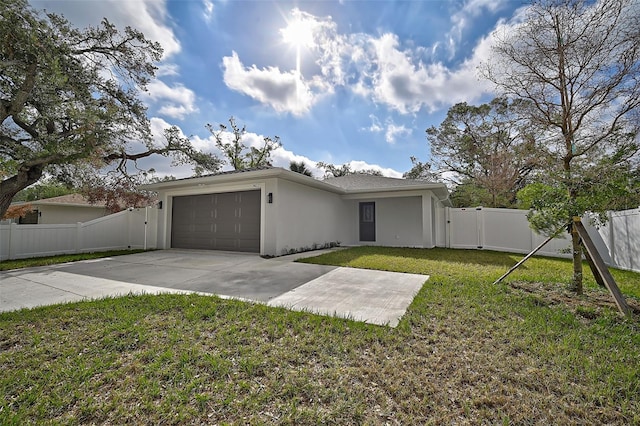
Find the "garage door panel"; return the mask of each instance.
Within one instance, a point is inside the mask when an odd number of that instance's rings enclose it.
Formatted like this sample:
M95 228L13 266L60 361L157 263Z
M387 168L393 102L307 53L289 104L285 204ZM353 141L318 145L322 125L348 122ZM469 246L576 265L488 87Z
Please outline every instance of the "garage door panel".
M240 239L239 242L238 251L249 252L259 252L260 246L260 240L258 239Z
M260 217L261 195L260 191L244 191L232 193L222 193L175 197L173 198L171 246L177 248L212 249L232 251L259 252L260 248Z

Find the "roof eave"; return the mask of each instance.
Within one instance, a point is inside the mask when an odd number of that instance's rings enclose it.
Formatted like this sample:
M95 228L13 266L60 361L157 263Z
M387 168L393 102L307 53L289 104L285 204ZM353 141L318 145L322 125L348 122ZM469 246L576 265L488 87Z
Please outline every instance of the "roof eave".
M182 188L200 184L211 184L235 182L258 179L277 178L281 178L305 185L341 194L345 192L341 188L325 183L314 178L281 168L273 168L271 169L257 170L238 173L222 174L199 177L142 185L138 186L139 189L155 191L161 191Z
M222 184L232 182L260 179L275 178L280 178L304 185L343 195L348 194L359 194L387 192L398 192L422 190L432 190L443 202L448 201L449 194L446 185L441 183L429 183L386 188L346 189L319 180L305 175L281 168L272 168L236 173L222 174L176 180L151 184L141 185L137 188L145 190L160 191L179 189L201 184Z

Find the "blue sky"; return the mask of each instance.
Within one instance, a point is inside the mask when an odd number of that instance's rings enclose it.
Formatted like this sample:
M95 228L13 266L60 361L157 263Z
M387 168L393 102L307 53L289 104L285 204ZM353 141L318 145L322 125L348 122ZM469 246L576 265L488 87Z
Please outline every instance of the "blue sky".
M388 176L399 177L411 167L410 156L429 161L425 129L442 121L449 107L457 102L480 103L493 98L492 85L478 78L476 66L489 59L491 34L497 27L507 25L523 2L506 0L416 1L325 1L97 0L31 0L33 7L62 14L78 27L97 24L103 16L121 28L128 25L138 28L149 38L161 43L166 51L156 80L152 82L143 98L148 106L154 135L159 137L164 126L176 125L201 149L215 152L215 145L204 124L226 123L231 115L248 128L247 143L258 143L263 136L279 136L283 146L274 155L274 165L287 168L290 160L305 161L319 178L321 172L314 167L319 160L336 164L350 163L354 169L373 168ZM191 173L187 167L171 168L168 161L156 158L143 165L155 168L159 173L185 177Z

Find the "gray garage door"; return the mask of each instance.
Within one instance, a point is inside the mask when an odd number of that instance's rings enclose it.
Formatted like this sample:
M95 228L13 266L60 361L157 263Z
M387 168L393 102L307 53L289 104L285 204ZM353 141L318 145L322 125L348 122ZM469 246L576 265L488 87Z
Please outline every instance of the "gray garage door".
M210 249L249 252L260 252L260 205L261 195L260 190L175 197L173 199L171 240L172 248Z

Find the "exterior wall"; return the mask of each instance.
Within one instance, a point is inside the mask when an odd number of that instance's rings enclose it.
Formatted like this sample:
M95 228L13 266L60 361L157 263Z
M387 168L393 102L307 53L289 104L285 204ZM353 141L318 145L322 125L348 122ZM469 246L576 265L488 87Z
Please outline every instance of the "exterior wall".
M396 193L376 193L367 195L347 196L345 202L347 206L349 218L348 222L349 226L345 233L346 237L344 241L346 245L379 245L401 247L434 247L437 236L445 230L438 225L438 201L432 197L431 191L417 191L408 196L400 196ZM359 237L359 202L376 202L376 242L360 242Z
M313 248L313 244L320 245L333 242L345 243L345 235L347 228L347 208L340 195L282 179L278 179L273 194L273 204L267 204L267 211L272 218L269 222L276 229L269 229L268 236L274 239L275 247L270 243L268 255L280 255L285 254L290 250L297 250L303 248Z
M110 213L105 208L93 207L89 206L85 207L80 206L54 205L40 204L34 206L39 212L38 224L74 224L80 222L87 222L107 215Z
M423 232L423 210L422 197L409 197L405 198L389 198L376 200L376 245L393 246L420 247L424 247Z

